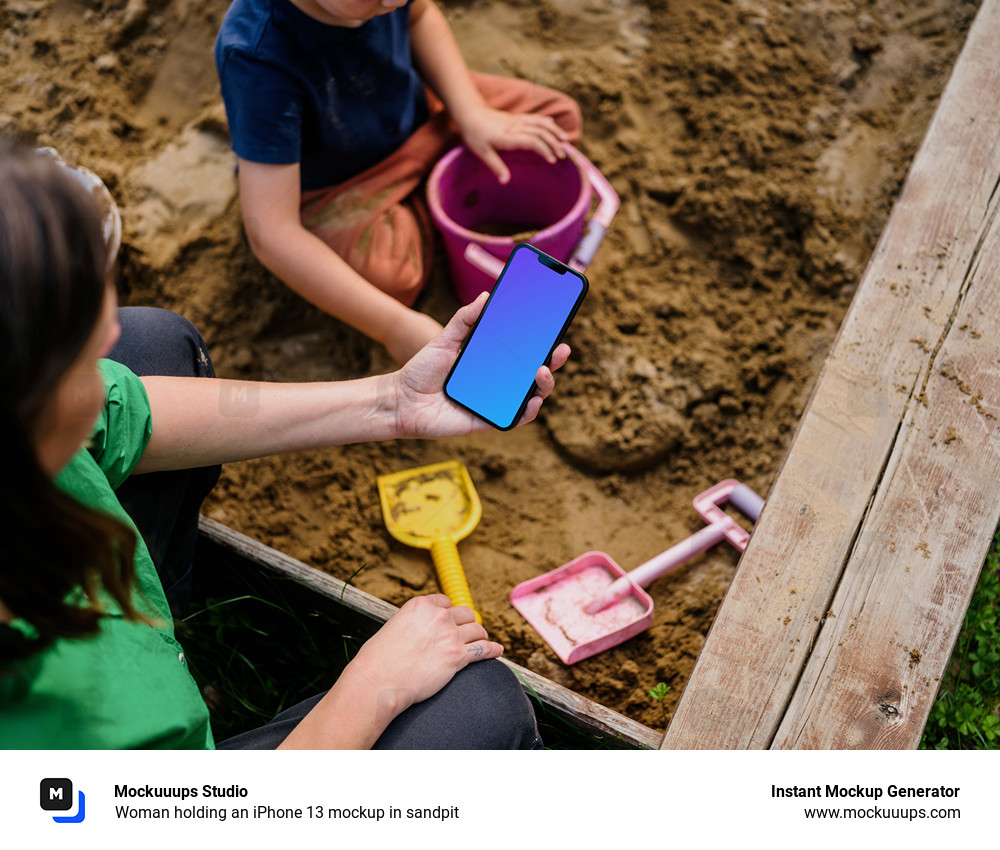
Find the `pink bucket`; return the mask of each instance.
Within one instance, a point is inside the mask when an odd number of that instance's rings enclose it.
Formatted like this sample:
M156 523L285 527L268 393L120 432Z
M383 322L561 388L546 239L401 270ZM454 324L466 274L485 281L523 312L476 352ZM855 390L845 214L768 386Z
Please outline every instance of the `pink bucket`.
M524 241L581 271L590 263L620 203L617 194L596 167L574 148L566 144L568 156L552 165L532 151L505 151L500 154L510 170L511 180L502 185L485 164L464 145L451 150L436 164L427 181L427 196L430 213L444 240L455 291L462 303L469 303L482 292L491 289L516 243ZM600 202L592 217L587 221L595 192Z

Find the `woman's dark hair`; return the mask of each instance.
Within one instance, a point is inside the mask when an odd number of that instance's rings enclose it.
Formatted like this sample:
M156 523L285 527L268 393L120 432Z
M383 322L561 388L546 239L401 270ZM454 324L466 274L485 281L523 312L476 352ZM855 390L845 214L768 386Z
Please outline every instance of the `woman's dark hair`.
M108 250L102 237L101 216L96 201L68 169L49 156L0 140L0 446L0 506L7 531L0 538L0 601L15 616L29 622L37 635L28 638L14 628L0 627L0 664L23 658L64 637L79 637L95 633L103 615L98 594L102 587L131 619L144 619L131 603L135 533L121 522L87 508L57 488L38 460L32 434L55 388L95 331L106 295Z

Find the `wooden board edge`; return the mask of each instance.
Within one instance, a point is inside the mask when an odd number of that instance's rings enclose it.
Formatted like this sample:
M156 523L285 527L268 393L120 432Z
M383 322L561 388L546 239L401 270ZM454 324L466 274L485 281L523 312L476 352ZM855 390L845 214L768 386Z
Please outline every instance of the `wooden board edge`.
M199 530L207 539L265 569L291 579L334 602L379 623L384 622L397 611L397 607L264 544L215 520L203 515L199 518ZM537 698L546 708L602 737L607 737L628 746L654 750L659 748L663 734L559 685L543 676L505 659L500 659L514 672L527 692Z

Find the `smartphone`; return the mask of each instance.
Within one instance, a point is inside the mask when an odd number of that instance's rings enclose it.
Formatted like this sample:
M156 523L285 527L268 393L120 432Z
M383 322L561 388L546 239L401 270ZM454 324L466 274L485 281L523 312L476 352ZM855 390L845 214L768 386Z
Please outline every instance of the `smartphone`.
M501 273L479 318L467 338L445 382L444 389L446 396L499 430L509 430L517 424L528 401L536 389L534 378L539 367L546 363L567 329L588 290L588 282L585 276L529 244L523 243L515 247Z

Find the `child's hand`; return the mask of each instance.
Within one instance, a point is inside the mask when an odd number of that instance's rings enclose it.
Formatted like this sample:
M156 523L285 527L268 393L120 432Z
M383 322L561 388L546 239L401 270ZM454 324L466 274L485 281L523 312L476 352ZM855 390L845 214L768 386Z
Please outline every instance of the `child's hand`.
M510 178L509 170L498 153L499 150L533 150L552 163L567 156L563 144L569 139L566 133L551 117L532 114L512 114L483 105L464 115L459 123L463 141L496 175L500 183L506 184Z
M400 437L416 437L429 438L461 435L490 428L485 422L452 402L443 393L444 382L459 353L462 344L484 307L489 294L483 292L475 301L459 310L441 333L409 360L401 370L385 377L390 384L386 397L388 403L395 405L396 435ZM536 416L544 400L553 390L555 383L553 373L565 363L570 353L570 347L563 342L555 348L549 366L541 366L534 377L538 391L528 402L519 425L532 421Z
M432 696L442 689L457 672L472 662L499 657L504 650L500 644L489 640L485 628L475 621L473 612L466 606L453 606L445 595L435 594L411 599L362 647L345 672L352 681L358 676L376 696L379 708L393 718L407 708Z

